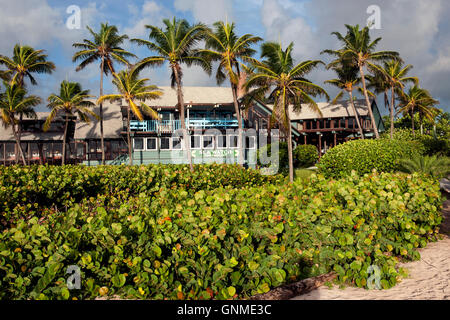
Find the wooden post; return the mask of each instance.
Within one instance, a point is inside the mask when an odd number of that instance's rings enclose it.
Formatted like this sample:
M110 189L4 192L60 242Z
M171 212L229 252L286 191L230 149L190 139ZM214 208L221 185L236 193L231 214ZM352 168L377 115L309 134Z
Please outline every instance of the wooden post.
M337 143L337 134L335 131L334 136L334 147L336 147Z
M307 143L307 137L305 133L304 135L304 145L308 144Z
M322 154L322 143L321 134L319 134L319 159L321 158Z

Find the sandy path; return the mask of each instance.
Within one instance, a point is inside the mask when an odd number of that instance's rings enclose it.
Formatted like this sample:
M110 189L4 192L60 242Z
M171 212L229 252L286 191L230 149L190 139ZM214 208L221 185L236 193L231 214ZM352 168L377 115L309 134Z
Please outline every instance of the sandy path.
M426 248L419 249L421 256L421 260L413 262L402 264L401 265L409 270L409 277L404 279L393 288L386 290L366 290L361 288L349 287L344 289L340 289L336 286L330 289L327 287L321 287L309 293L295 297L293 300L363 300L367 299L374 300L413 300L417 299L434 300L450 299L450 199L444 203L444 222L441 228L444 238L443 240L433 243L428 244Z

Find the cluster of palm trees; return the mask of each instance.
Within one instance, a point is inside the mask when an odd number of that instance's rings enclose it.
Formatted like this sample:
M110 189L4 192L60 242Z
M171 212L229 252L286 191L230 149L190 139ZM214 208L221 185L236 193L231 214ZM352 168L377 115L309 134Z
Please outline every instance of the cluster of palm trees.
M100 126L102 164L105 164L103 117L103 102L108 101L124 100L127 106L128 122L127 134L130 164L132 164L132 152L129 123L132 112L141 121L144 113L157 120L158 114L144 102L149 99L157 99L163 94L156 86L148 84L149 80L140 78L139 74L144 68L168 65L171 71L171 86L176 90L183 137L188 162L193 171L189 142L189 136L184 119L183 76L184 67L199 66L210 76L216 65L215 76L218 85L228 81L232 91L235 111L239 126L238 131L239 164L243 165L243 143L242 110L252 98L270 99L273 103L272 120L279 124L288 139L289 175L293 181L293 168L291 126L289 109L299 112L303 103L321 115L314 98L320 96L330 98L324 89L306 78L309 73L325 63L320 60L309 60L296 63L292 57L293 42L284 49L280 43L262 42L260 49L260 60L253 57L258 51L253 47L264 39L250 34L237 35L235 24L219 21L209 27L201 23L189 24L185 19L163 19L163 28L147 25L149 32L148 40L140 39L129 39L127 35L120 35L117 27L102 23L98 33L88 27L91 37L73 45L78 50L73 57L73 62L78 64L76 70L80 71L90 64L98 63L100 70L99 115L92 111L93 104L88 90L82 90L80 83L62 82L59 94L53 94L47 99L51 112L44 126L46 130L59 112L64 113L66 123L63 144L67 143L67 127L69 119L76 115L80 121L89 122L91 117L99 118ZM324 50L334 58L326 67L336 72L337 78L325 82L342 89L333 101L337 101L346 92L356 117L361 139L365 136L354 103L354 90L358 90L365 98L374 131L375 137L380 138L371 106L369 97L384 93L386 105L389 105L391 122L391 139L393 134L393 122L395 112L414 114L418 112L421 118L430 118L433 114L432 106L438 103L427 91L419 87L418 78L406 76L413 66L404 64L397 51L375 51L381 37L371 41L368 27L346 26L347 32L344 36L338 32L333 33L342 44L338 50ZM15 45L13 59L0 55L0 65L5 65L7 70L0 72L0 77L4 80L5 92L0 95L2 118L6 125L11 125L20 151L20 122L23 115L33 115L33 107L42 101L36 96L27 96L25 78L36 84L33 73L51 73L55 67L43 52L26 46ZM122 48L126 40L148 48L151 55L132 64L129 59L138 57ZM113 82L119 93L105 95L103 91L104 76L113 75ZM405 92L405 85L410 81L415 85ZM124 65L125 69L117 73L116 64ZM65 158L65 146L63 152L63 162ZM22 161L26 163L21 151ZM244 97L238 97L244 91ZM397 109L394 101L398 101Z

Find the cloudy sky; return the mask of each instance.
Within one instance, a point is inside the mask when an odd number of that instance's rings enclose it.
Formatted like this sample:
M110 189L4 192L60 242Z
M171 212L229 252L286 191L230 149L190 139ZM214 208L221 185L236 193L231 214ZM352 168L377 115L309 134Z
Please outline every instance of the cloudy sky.
M160 25L163 18L179 17L194 22L199 21L210 24L218 20L235 21L239 34L250 33L260 36L266 40L281 41L284 47L291 42L295 42L294 57L298 62L310 59L321 59L328 63L329 58L319 53L326 48L337 48L338 43L330 33L334 31L345 32L344 24L366 24L372 12L368 13L368 6L378 6L380 10L380 29L372 29L372 37L383 37L378 49L397 50L406 62L415 66L410 75L417 75L421 81L421 86L429 90L441 103L440 107L450 112L450 93L448 81L450 77L450 22L447 18L450 14L450 1L446 0L248 0L127 0L0 0L0 54L11 56L14 44L18 43L30 45L37 49L45 49L57 68L53 75L38 76L39 85L31 88L33 93L45 98L52 92L57 92L60 82L65 79L80 82L94 94L98 94L99 80L99 66L93 65L80 72L75 72L75 65L70 61L74 51L71 44L87 37L86 24L97 30L101 21L117 25L121 33L127 34L132 38L145 38L149 35L145 28L146 24ZM215 86L215 81L197 68L185 70L184 85ZM155 84L162 86L169 84L169 69L165 66L158 69L148 70L145 75ZM65 25L71 14L66 11L71 4L81 8L81 29L70 29ZM320 84L334 75L322 68L310 73L310 79ZM141 58L150 55L148 50L127 43L126 47ZM337 93L334 89L325 86L331 96ZM108 78L105 91L113 91ZM39 110L45 110L45 106L41 106Z

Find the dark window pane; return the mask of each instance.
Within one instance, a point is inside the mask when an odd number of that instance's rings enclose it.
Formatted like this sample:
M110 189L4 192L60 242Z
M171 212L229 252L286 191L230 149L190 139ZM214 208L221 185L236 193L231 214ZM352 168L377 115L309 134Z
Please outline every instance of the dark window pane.
M148 138L147 141L147 150L154 150L158 149L156 147L156 138Z
M173 137L172 140L172 148L176 150L178 150L182 149L181 138L182 137Z
M194 149L199 149L201 146L201 136L191 136L191 148Z
M208 149L214 148L213 147L213 137L211 136L203 136L203 148Z
M137 150L143 150L144 148L144 142L142 138L135 138L134 141L134 149Z
M237 148L238 146L238 136L229 136L230 140L230 148Z
M227 146L227 136L217 136L217 148L226 148Z
M160 149L163 150L170 150L170 138L168 137L161 137L160 140Z

